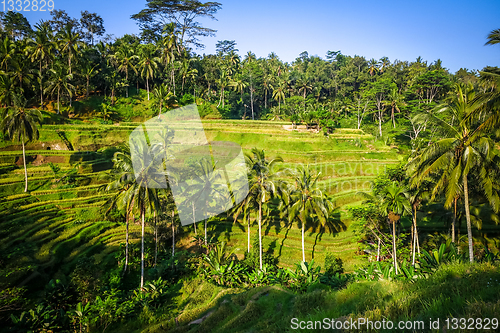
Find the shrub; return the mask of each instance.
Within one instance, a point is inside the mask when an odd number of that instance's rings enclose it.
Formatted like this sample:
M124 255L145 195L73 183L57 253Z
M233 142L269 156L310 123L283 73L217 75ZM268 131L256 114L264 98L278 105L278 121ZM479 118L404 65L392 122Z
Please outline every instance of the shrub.
M344 272L343 263L342 259L337 257L332 253L327 253L325 257L325 266L324 264L325 270L325 274L330 275L340 274Z

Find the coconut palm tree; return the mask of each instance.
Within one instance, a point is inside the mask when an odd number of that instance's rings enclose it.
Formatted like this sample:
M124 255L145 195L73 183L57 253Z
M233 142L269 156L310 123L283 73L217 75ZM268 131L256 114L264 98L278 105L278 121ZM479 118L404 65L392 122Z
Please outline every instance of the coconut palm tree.
M64 28L59 31L57 35L57 42L59 49L60 53L67 53L68 59L68 70L69 70L68 74L71 75L72 73L72 63L71 63L73 56L79 55L79 47L82 47L84 44L81 42L79 33L75 31L73 25L67 24Z
M125 212L126 232L125 261L123 275L127 271L129 260L129 222L130 220L134 221L134 214L133 210L134 204L134 198L132 189L135 182L135 175L130 154L130 150L128 145L122 145L114 155L112 160L113 164L113 168L104 177L110 182L99 189L108 193L112 192L116 193L104 205L108 207L107 211L109 211L115 207Z
M273 98L278 100L279 103L278 108L279 111L277 112L281 114L281 102L285 100L286 83L284 81L280 81L277 86L278 87L273 88L272 98L273 96Z
M146 141L136 141L131 139L131 150L133 149L135 153L134 163L135 177L135 181L129 190L131 192L129 196L134 204L132 208L136 210L141 215L141 278L140 287L143 288L144 282L144 236L145 220L146 214L150 216L159 209L159 193L158 189L162 188L162 179L164 179L163 162L162 164L163 154L154 154L153 149L149 147Z
M125 44L123 44L116 53L112 55L112 60L117 66L117 71L125 73L125 79L127 83L126 96L127 98L129 93L128 88L128 74L130 69L136 74L138 73L137 69L135 65L135 61L140 58L134 53L133 48Z
M10 64L15 58L18 51L17 46L18 45L7 37L0 43L0 66L4 67L6 72L8 71L8 67Z
M381 193L382 201L381 209L388 218L388 219L392 224L393 248L393 262L396 274L398 273L396 239L396 223L400 221L401 216L406 213L411 213L412 209L410 204L408 192L401 185L394 181L391 185L384 187Z
M146 46L142 48L139 58L139 66L141 77L146 77L146 84L148 97L148 101L150 100L149 87L149 79L153 79L156 70L157 70L160 59L154 55L155 51L153 48Z
M43 66L46 65L51 58L56 46L53 40L53 32L49 25L42 22L35 25L36 29L34 33L34 38L30 40L29 44L28 53L31 61L34 62L38 61L39 65L40 93L40 106L43 106Z
M437 112L420 116L420 121L429 120L439 126L443 138L432 144L415 157L410 163L409 167L413 170L412 186L418 186L425 180L429 179L429 175L437 175L438 179L432 192L433 199L438 193L445 191L445 207L449 208L455 200L463 194L467 224L469 247L469 258L473 263L473 243L470 210L469 205L469 178L473 176L474 171L479 175L478 171L484 164L492 150L493 142L480 130L482 124L472 116L485 107L487 100L477 97L472 84L456 84L447 101L437 107ZM495 199L490 190L487 196L490 201ZM438 115L447 115L442 119ZM443 119L449 119L451 123ZM483 186L484 191L488 189Z
M303 262L305 262L305 229L308 219L317 217L322 224L325 225L328 218L328 212L333 209L332 203L328 200L325 197L321 190L317 188L317 181L320 175L320 172L316 175L312 174L309 165L305 167L300 167L297 172L290 172L296 187L292 189L290 193L284 192L285 202L290 207L288 216L290 221L293 221L296 217L301 226L302 240L302 248Z
M490 32L487 38L488 38L488 41L484 44L487 45L492 45L500 43L500 29L495 29Z
M162 84L158 86L153 90L153 101L154 105L159 107L158 118L158 120L161 114L162 110L163 105L164 106L169 107L176 105L177 101L175 97L176 96L172 93L167 90L169 90L167 86L164 84Z
M0 74L0 103L4 106L13 106L15 100L18 96L22 95L23 91L19 86L15 84L14 80L9 76L5 74Z
M259 266L262 270L262 239L263 207L267 205L271 197L277 193L278 189L278 185L281 185L277 177L279 174L274 170L276 163L283 162L281 156L271 160L266 160L264 150L253 148L250 154L245 154L245 158L247 166L250 171L249 188L249 195L253 196L258 208L259 248Z
M25 178L25 188L24 192L28 192L28 181L25 150L25 144L30 141L38 139L39 135L38 127L41 126L42 120L43 118L39 110L31 109L26 109L25 106L26 102L21 95L14 99L14 107L10 109L3 109L2 120L0 124L0 128L12 141L21 141L23 152L23 159Z
M69 82L73 78L73 74L66 74L64 68L61 64L57 63L53 68L49 70L49 77L47 82L47 86L44 91L52 94L57 93L57 113L60 114L60 97L61 93L67 93L71 99L73 93L72 91L76 88Z
M207 228L207 224L208 224L210 204L215 197L222 195L222 193L218 187L217 182L221 176L219 173L215 172L216 168L215 164L213 164L211 160L207 158L202 158L196 162L196 163L192 169L193 173L192 178L194 181L192 185L186 186L185 193L189 193L189 196L196 207L200 207L206 215L204 219L204 237L205 245L208 245Z

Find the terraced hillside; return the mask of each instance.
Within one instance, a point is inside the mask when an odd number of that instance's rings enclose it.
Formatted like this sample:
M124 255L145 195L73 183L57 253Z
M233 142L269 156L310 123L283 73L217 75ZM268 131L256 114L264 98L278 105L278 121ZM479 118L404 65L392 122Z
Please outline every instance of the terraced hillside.
M28 268L12 273L21 285L43 273L57 274L69 272L81 256L93 256L96 262L108 263L115 261L116 252L125 238L124 221L103 215L100 209L110 194L98 190L107 183L103 176L112 165L110 161L115 146L128 140L128 135L140 123L123 123L114 125L44 125L41 131L40 141L27 145L29 192L24 194L24 172L19 147L3 141L0 153L0 250L9 258L17 258L16 264ZM322 134L302 133L285 129L282 123L259 121L244 121L212 120L203 123L209 141L231 141L239 143L246 152L255 147L263 149L270 158L281 156L284 160L283 167L295 168L302 164L311 164L317 172L321 172L320 186L332 197L337 207L335 225L322 234L308 229L306 243L307 259L312 258L322 263L325 251L335 252L344 259L352 259L357 248L353 240L353 230L343 209L348 204L356 204L360 200L356 192L369 189L371 180L387 166L398 163L398 156L396 152L358 130L339 130L327 137ZM265 227L264 248L273 250L279 257L281 265L291 267L301 257L300 232L295 225L285 226L272 222ZM223 219L218 222L211 222L209 232L220 240L225 240L236 249L236 254L242 257L247 245L246 226ZM189 234L193 229L184 227L178 246L190 247ZM139 241L140 226L131 225L131 242ZM347 269L352 269L357 260L350 260ZM252 237L256 232L256 227L252 227Z

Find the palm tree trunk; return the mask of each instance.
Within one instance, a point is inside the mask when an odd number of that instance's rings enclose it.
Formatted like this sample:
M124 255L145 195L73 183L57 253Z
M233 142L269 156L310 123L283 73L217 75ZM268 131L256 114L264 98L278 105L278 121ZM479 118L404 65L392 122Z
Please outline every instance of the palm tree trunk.
M379 236L378 238L377 254L377 262L381 261L380 260L380 256L381 240Z
M467 227L468 234L469 252L470 261L471 263L474 261L473 254L473 244L472 233L471 224L470 213L469 204L468 187L467 174L464 174L463 178L464 192L465 209L466 213Z
M195 216L195 212L194 201L192 202L193 218L193 223L194 227L195 235L197 235L196 223Z
M24 192L27 192L28 188L28 184L26 160L25 149L24 138L24 134L22 134L21 141L22 139L23 157L24 170L25 176L25 188Z
M146 77L147 88L148 100L149 102L150 98L149 89L148 77Z
M393 224L393 254L394 266L396 274L398 274L397 265L397 261L396 244L396 228L395 230L396 225L396 221L394 219Z
M172 236L172 257L174 257L175 253L175 228L174 219L175 213L173 209L171 213L172 214L171 217Z
M418 242L417 220L417 210L415 205L414 209L413 224L413 230L412 247L413 245L412 252L413 250L412 257L413 255L412 262L413 267L415 264L415 252L416 246Z
M261 229L262 223L262 202L259 201L259 216L258 220L259 234L259 265L261 271L262 269L262 233Z
M454 201L454 213L452 223L452 242L455 243L455 228L456 224L457 210L457 203L458 197L456 197Z
M129 217L127 212L126 215L126 246L125 257L125 261L124 270L122 275L124 275L126 273L128 266L128 255L129 237Z
M41 98L41 102L40 107L43 108L43 83L42 66L42 61L40 61L40 88Z
M394 106L392 106L391 113L391 117L393 124L393 128L396 128L395 122L394 111Z
M303 262L305 262L305 245L304 241L305 227L305 223L306 222L302 221L302 231L301 229L302 235L302 248Z
M156 267L157 263L158 244L158 237L157 226L156 211L154 211L154 220L153 218L154 224L155 242L155 254L154 267Z
M208 220L206 217L204 225L205 241L205 246L207 246L207 220Z
M247 249L247 253L250 253L250 216L248 213L247 220L247 245L248 243Z
M140 286L141 290L143 289L144 281L144 237L145 217L145 209L143 208L142 207L141 212L142 225L141 228L142 228L141 233L141 273Z
M57 103L57 114L61 113L60 112L60 104L59 106L60 100L60 87L58 87Z

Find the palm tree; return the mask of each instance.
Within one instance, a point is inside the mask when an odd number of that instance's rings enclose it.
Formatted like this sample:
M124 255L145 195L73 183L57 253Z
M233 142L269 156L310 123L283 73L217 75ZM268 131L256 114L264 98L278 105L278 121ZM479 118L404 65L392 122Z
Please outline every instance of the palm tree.
M373 76L378 70L377 66L378 64L377 60L371 58L368 64L369 66L369 70L368 70L371 76Z
M86 97L90 96L89 95L89 91L90 79L99 72L99 69L96 69L98 65L94 65L93 67L91 62L87 60L85 60L81 68L82 70L82 75L85 77L86 81Z
M57 63L53 68L49 70L49 76L46 89L45 87L45 92L49 92L52 94L57 93L57 114L61 113L60 112L60 98L61 92L65 92L72 98L72 90L74 90L74 86L69 81L73 78L72 74L66 74L62 65Z
M229 84L229 86L234 88L234 90L240 93L240 100L243 104L243 92L245 88L246 88L248 84L244 81L242 76L238 76L237 78L231 80Z
M398 91L397 86L394 86L390 91L387 96L387 100L383 102L385 105L391 108L391 119L393 123L393 127L396 128L395 119L395 110L399 111L397 112L401 112L400 110L400 106L403 105L404 101L403 97Z
M25 188L24 192L28 192L28 181L25 150L25 143L34 140L38 139L39 135L38 126L41 126L42 120L43 118L39 110L31 109L25 109L26 102L19 95L14 101L14 109L4 109L2 116L2 121L0 125L1 130L13 141L21 141L23 152L23 160L25 176Z
M275 99L278 99L279 105L279 113L281 113L281 103L285 98L286 85L284 81L280 81L277 87L273 89L272 97Z
M500 29L496 29L491 31L487 38L488 38L488 41L484 44L487 45L492 45L500 43Z
M6 72L8 71L8 67L11 62L15 59L17 51L17 46L15 42L10 40L7 36L0 45L0 66L4 66Z
M112 160L113 164L113 167L105 177L111 182L101 188L102 191L111 192L115 192L114 196L108 200L107 204L109 205L108 212L114 207L125 211L126 231L125 264L123 274L127 271L129 259L129 223L130 217L134 222L134 216L133 209L134 205L133 186L135 182L135 175L128 145L123 145L114 155Z
M53 41L53 32L48 24L39 23L35 25L36 30L34 33L34 39L30 40L29 55L32 62L39 61L40 92L41 102L40 106L43 106L43 73L42 68L45 62L45 66L48 60L52 57L52 53L55 48L55 44Z
M112 57L113 62L118 66L117 68L118 72L125 72L125 79L127 83L126 96L127 98L129 93L128 88L128 73L130 69L137 74L138 72L134 62L136 60L140 57L134 54L134 50L130 47L125 44L123 44L119 49Z
M158 119L159 119L162 111L163 106L164 107L168 108L177 107L177 101L176 97L173 93L168 91L169 90L167 86L165 84L161 84L161 85L157 87L153 90L153 94L154 98L153 105L159 107Z
M246 164L250 171L249 188L249 195L253 196L257 204L258 208L259 246L259 266L262 270L262 226L263 218L262 214L263 210L263 206L267 205L270 199L277 191L277 185L279 185L277 178L278 174L274 172L275 163L283 162L282 158L278 157L269 161L265 157L265 151L253 148L250 154L245 154Z
M392 224L393 248L393 262L396 274L398 273L397 260L396 235L396 224L400 219L402 215L406 212L411 213L412 209L409 200L409 195L404 188L396 182L391 183L393 184L387 186L383 189L381 193L382 197L382 203L381 208L384 213Z
M310 170L309 165L305 167L300 167L298 172L292 172L291 174L295 183L295 187L288 195L285 191L286 203L290 206L289 215L289 220L292 221L297 217L300 222L302 233L302 248L303 262L305 262L305 227L308 218L314 218L315 215L324 226L328 217L328 211L334 208L330 201L326 199L322 191L317 188L317 181L320 175L320 173L313 175Z
M10 76L4 74L0 74L0 103L5 106L13 106L14 102L18 95L22 95L23 91L19 86L17 86Z
M68 53L68 64L69 74L72 75L72 65L71 61L74 55L78 55L78 48L84 44L80 40L80 34L74 31L72 24L67 24L63 29L58 32L57 36L58 40L59 50L62 53Z
M309 83L307 79L303 78L297 80L295 87L296 88L298 93L300 94L302 91L304 103L304 111L305 113L306 103L306 97L307 91L311 91L312 90L312 86Z
M157 211L159 207L158 189L162 187L161 178L165 179L161 161L163 158L163 154L153 154L153 149L149 147L146 141L136 141L132 139L130 149L134 151L135 155L134 171L141 170L135 173L135 182L128 191L131 191L130 196L134 203L134 207L141 217L141 278L140 287L143 288L144 282L144 236L145 218L146 214L151 216L153 212Z
M205 246L208 244L207 227L209 216L208 216L210 204L214 197L221 194L216 183L220 179L221 175L215 171L216 167L209 158L200 158L192 169L193 175L194 183L186 187L185 193L189 193L194 206L201 208L205 214L204 223Z
M146 79L147 92L148 96L148 101L150 100L149 87L149 79L153 79L156 69L158 68L159 58L154 56L154 51L152 48L144 46L140 55L139 68L141 73L141 77L145 77Z
M488 158L489 150L493 145L492 141L481 131L481 124L472 116L486 105L487 100L477 97L472 85L456 84L447 102L437 107L437 113L445 115L454 123L449 123L431 113L422 116L438 125L444 138L436 142L425 149L410 162L410 167L413 171L412 186L418 186L432 174L439 176L432 192L433 198L444 189L445 195L445 207L449 208L455 200L463 194L467 224L470 262L473 262L473 243L470 210L469 205L469 190L468 179L474 169L482 168ZM494 198L490 190L488 198L491 202Z

